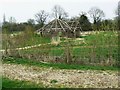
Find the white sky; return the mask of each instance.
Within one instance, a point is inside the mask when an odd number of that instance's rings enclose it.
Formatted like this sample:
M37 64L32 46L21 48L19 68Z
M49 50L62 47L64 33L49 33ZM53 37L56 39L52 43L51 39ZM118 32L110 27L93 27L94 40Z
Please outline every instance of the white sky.
M41 10L45 10L47 12L51 12L52 9L55 4L59 5L64 8L67 13L68 11L68 13L70 17L76 16L82 11L87 12L91 9L90 8L95 6L98 7L103 10L106 16L105 18L111 18L111 20L114 16L115 18L115 11L117 7L117 4L119 0L0 0L0 22L2 22L4 13L6 16L7 21L11 16L16 17L14 18L18 21L16 22L24 22L31 18L35 19L34 15Z

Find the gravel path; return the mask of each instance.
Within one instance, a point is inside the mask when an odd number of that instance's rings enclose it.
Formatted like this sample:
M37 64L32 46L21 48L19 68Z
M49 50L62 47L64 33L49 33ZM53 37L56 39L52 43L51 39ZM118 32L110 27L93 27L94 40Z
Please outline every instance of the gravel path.
M4 71L3 76L5 76L11 79L15 79L22 80L31 81L37 83L44 83L42 84L48 87L61 87L76 88L81 88L79 87L86 88L118 88L118 79L120 76L118 78L118 73L117 71L113 71L107 70L108 71L94 70L76 70L56 69L49 68L37 67L33 66L29 67L24 65L7 64L3 64L3 69Z

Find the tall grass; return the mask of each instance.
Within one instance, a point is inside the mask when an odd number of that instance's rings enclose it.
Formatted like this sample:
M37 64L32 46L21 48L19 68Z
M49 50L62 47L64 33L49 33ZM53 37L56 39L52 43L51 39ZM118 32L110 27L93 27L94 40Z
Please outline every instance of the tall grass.
M113 66L117 65L118 61L118 42L117 33L115 32L110 31L106 31L104 32L99 32L92 34L91 34L87 36L83 36L84 40L85 43L79 44L80 43L74 45L74 43L76 40L76 38L69 39L69 38L64 39L64 38L61 40L65 42L63 42L56 46L56 45L47 44L45 45L41 45L41 46L19 51L21 55L21 57L26 58L42 61L54 62L55 61L56 63L56 59L59 62L65 62L65 59L66 61L69 54L71 60L69 61L75 64L86 65L94 65L109 66ZM36 43L36 41L42 43L40 44L50 42L50 39L44 38L46 37L42 37L35 35L37 36L31 37L33 38L41 38L41 41L38 41L38 39L35 41L31 42L31 44ZM78 42L80 42L79 40Z

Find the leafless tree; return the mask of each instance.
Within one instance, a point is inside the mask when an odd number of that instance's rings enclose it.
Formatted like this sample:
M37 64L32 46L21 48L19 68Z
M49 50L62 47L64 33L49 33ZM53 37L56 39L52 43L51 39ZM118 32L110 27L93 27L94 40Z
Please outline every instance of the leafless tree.
M100 9L96 7L92 7L88 12L89 13L91 18L93 18L94 24L95 24L100 21L101 21L101 19L105 16L104 12Z
M116 15L120 16L120 2L119 0L117 7L116 12L115 10Z
M42 23L43 25L46 21L46 19L47 19L49 14L43 10L42 10L35 15L36 20L40 25Z
M53 15L55 18L62 19L68 17L67 11L66 13L65 11L61 6L57 5L55 5L52 10L53 10Z

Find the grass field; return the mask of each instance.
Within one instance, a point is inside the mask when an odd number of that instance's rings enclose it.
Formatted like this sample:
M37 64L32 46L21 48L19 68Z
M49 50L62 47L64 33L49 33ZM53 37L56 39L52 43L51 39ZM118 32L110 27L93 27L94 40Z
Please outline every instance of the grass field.
M5 39L6 38L2 39L2 48L4 49L6 44L6 40L8 40L9 44L10 44L15 47L12 48L20 48L28 46L36 45L41 44L50 43L51 42L50 38L44 37L42 37L36 34L31 35L33 36L28 36L27 38L27 35L19 35L12 37L8 37ZM4 33L3 36L4 38ZM9 48L9 47L8 46L8 48Z
M41 36L34 34L36 35L31 36L24 43L20 42L16 47L21 47L34 45L41 44L41 46L39 46L27 49L21 50L19 52L21 55L26 56L24 55L30 56L32 55L36 57L41 56L41 55L53 57L56 56L61 57L65 57L66 49L68 47L67 45L69 42L70 51L73 60L76 61L82 60L82 62L99 62L103 61L112 60L114 62L116 62L118 59L118 39L117 32L107 31L103 32L98 32L84 36L80 36L81 38L63 38L61 36L61 41L58 45L48 44L46 43L51 43L51 39L46 37L39 37ZM80 40L78 39L82 39L82 41ZM82 42L84 43L81 43Z
M12 58L7 58L3 60L3 65L4 63L8 63L21 64L31 66L31 65L41 67L51 67L57 69L70 69L85 70L120 70L120 67L119 69L116 65L116 67L106 66L90 66L86 65L88 66L82 65L78 65L72 64L70 65L66 64L62 64L58 63L60 64L52 63L43 63L41 62L28 59L15 58L11 57Z
M71 46L84 46L99 45L118 45L118 38L117 34L118 36L117 32L107 31L103 31L105 32L98 32L94 34L90 34L85 36L80 36L81 39L85 39L84 40L85 43L78 43L82 41L78 40L75 38L71 39L73 38L69 38L69 42ZM29 34L27 38L27 35L20 35L22 34L15 36L10 38L12 42L13 41L16 41L16 45L17 43L18 39L20 43L18 44L21 44L16 47L22 47L35 45L40 44L49 43L51 42L51 38L45 37L41 37L41 36L36 34L30 35ZM61 44L60 42L59 46L65 46L67 44L66 40L68 40L67 38L62 38L61 36ZM5 40L4 38L3 41L3 47L4 49ZM22 39L23 36L23 41L21 41Z
M79 59L79 58L83 60L83 59L88 60L90 61L94 55L95 58L94 59L95 62L98 62L102 60L108 60L110 58L114 61L116 61L118 58L118 40L117 33L115 32L111 32L111 31L109 32L101 32L94 34L92 34L85 36L80 37L83 38L85 43L77 43L76 45L76 42L82 42L79 40L77 40L73 38L68 40L71 51L72 57L74 57L74 59ZM62 38L62 42L58 45L57 46L53 45L44 45L37 47L24 50L21 50L21 52L23 55L26 54L43 55L45 54L49 56L49 55L52 56L58 56L63 57L65 53L67 42L63 42L67 40L68 39Z
M16 80L14 79L12 80L6 77L3 77L2 80L2 86L3 90L5 88L41 88L45 87L41 84L36 84L29 81L21 81L23 80L19 81L21 80Z

